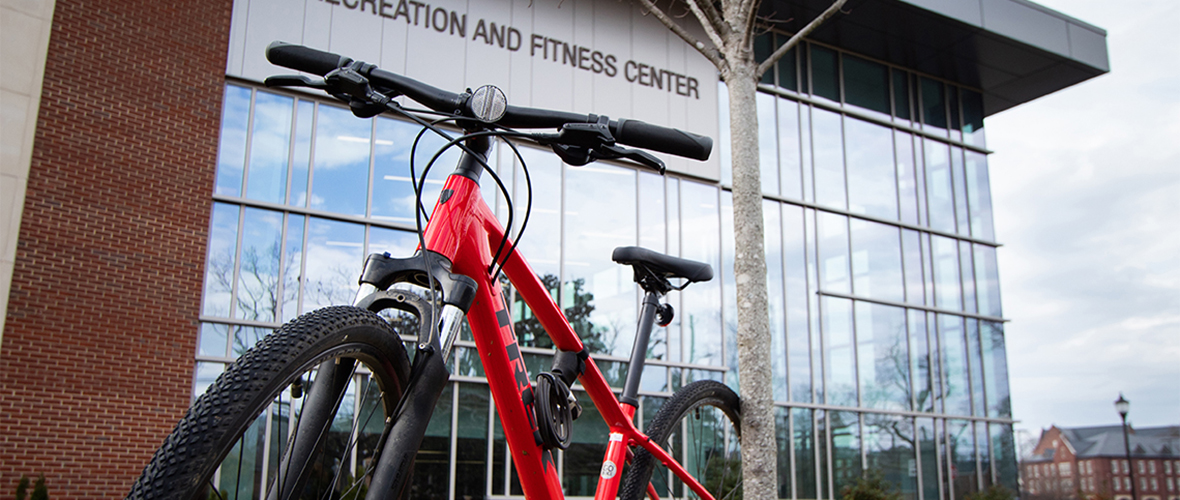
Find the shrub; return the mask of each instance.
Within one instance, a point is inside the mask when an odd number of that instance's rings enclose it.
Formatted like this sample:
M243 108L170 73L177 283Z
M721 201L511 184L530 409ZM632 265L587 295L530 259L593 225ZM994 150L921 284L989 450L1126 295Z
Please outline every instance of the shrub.
M853 484L844 487L841 493L841 500L902 500L902 495L894 485L885 480L882 473L876 469L869 469Z

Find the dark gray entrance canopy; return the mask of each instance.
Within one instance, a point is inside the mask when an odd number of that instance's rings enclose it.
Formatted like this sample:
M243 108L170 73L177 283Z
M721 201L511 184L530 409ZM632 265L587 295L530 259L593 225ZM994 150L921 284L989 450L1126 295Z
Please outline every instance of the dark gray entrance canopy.
M837 16L816 30L809 38L920 72L929 74L983 90L985 115L991 115L1110 71L1104 30L1034 3L1022 0L850 0L844 7L845 14ZM762 6L761 13L777 20L789 20L780 28L792 33L831 4L829 0L766 0Z

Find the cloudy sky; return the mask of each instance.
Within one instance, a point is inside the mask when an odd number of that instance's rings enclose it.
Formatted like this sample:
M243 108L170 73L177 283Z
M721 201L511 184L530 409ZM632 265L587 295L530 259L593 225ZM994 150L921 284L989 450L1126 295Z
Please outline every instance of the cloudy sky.
M992 191L995 203L1002 291L1006 318L1013 410L1018 428L1036 433L1049 425L1072 426L1115 424L1120 420L1112 404L1121 390L1131 403L1129 419L1136 426L1180 425L1180 45L1175 36L1180 23L1180 1L1036 0L1040 4L1106 29L1112 72L987 119Z

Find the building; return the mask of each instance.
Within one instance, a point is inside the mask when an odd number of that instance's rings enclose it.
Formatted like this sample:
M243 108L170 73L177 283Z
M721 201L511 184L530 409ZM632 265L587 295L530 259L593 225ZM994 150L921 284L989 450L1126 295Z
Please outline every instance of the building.
M1180 426L1129 428L1130 462L1127 458L1127 449L1121 425L1095 427L1063 428L1053 426L1043 432L1031 455L1022 462L1021 469L1024 497L1031 499L1057 499L1174 500L1180 497Z
M4 2L3 273L4 317L0 364L0 489L23 475L45 474L53 498L119 498L190 402L239 353L276 324L321 305L348 301L361 257L372 248L405 254L413 248L405 169L408 124L394 119L359 120L325 96L264 89L260 79L283 70L265 64L261 49L275 38L330 49L450 89L494 83L507 90L510 102L634 118L714 136L720 148L708 163L670 160L666 178L613 163L571 169L542 151L525 148L536 198L523 250L566 305L594 297L582 334L595 339L600 365L613 374L622 369L639 296L623 270L607 258L613 246L637 244L714 264L719 278L672 296L679 320L655 334L659 345L642 387L645 408L688 381L709 377L736 386L732 228L723 100L712 66L635 6L615 0L435 2L422 2L231 0L204 2ZM995 482L1015 490L1017 478L984 132L985 117L1108 71L1104 30L1023 0L855 1L766 76L759 99L780 453L780 498L831 499L865 468L881 469L909 500L955 500ZM471 343L459 344L453 382L436 413L416 474L423 493L436 498L500 497L518 492ZM564 485L573 497L592 493L606 432L592 410L575 424L574 446L561 457ZM823 9L824 1L764 1L776 19L796 19L759 40L764 52ZM520 308L515 317L531 372L548 367L546 339L527 329L528 312ZM570 46L602 54L603 65L583 67L564 58ZM518 164L502 153L496 166L522 196Z

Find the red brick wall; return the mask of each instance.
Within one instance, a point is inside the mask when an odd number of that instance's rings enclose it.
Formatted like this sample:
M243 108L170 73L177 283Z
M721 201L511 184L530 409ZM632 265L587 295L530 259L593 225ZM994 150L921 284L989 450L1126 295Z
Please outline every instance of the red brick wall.
M227 49L232 0L169 2L135 0L75 1L57 0L40 109L0 361L0 497L11 495L20 475L45 475L51 499L122 498L156 447L189 403Z

